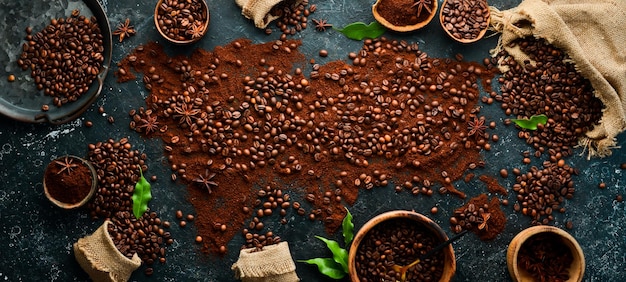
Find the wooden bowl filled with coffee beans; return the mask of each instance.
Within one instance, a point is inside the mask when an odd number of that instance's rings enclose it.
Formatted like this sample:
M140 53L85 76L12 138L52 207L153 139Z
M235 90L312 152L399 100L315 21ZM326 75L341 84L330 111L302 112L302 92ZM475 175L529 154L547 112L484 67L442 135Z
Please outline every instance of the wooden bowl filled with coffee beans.
M585 265L585 260L583 252L580 246L575 239L567 232L557 227L540 225L528 228L522 231L514 237L509 245L507 252L507 267L514 282L529 281L572 281L581 282L584 275Z
M416 212L399 210L383 213L371 219L357 232L350 247L348 265L350 278L352 282L369 281L450 281L454 275L456 268L455 256L452 246L448 244L439 251L429 252L439 245L448 241L448 237L441 227L425 216Z
M174 44L183 45L194 43L200 40L207 32L209 24L209 11L208 6L205 0L159 0L155 8L154 17L155 24L158 31L165 39Z
M440 22L442 27L451 38L462 43L470 43L475 42L483 38L489 26L490 20L490 9L487 0L445 0L440 11Z
M372 12L375 19L382 25L391 30L401 32L408 32L417 30L427 25L435 17L438 6L438 0L378 0L372 7Z

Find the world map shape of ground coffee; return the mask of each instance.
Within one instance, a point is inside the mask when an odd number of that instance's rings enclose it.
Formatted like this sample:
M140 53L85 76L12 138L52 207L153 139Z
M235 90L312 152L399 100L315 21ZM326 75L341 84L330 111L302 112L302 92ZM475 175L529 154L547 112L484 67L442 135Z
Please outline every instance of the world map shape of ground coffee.
M196 224L206 252L218 252L249 221L244 233L260 233L267 245L278 240L270 238L277 235L263 229L263 217L280 212L282 223L288 223L284 216L296 212L313 220L323 220L329 232L337 229L345 213L344 204L351 205L356 202L359 189L369 189L395 184L396 191L406 190L415 195L433 195L433 189L466 197L452 183L461 178L466 170L485 165L480 156L481 149L490 149L488 126L477 105L480 77L488 92L492 69L475 63L432 58L418 49L418 45L383 39L365 40L362 50L347 55L350 62L336 61L323 65L313 64L307 77L298 65L306 65L306 58L297 51L300 41L276 41L255 45L242 38L211 52L199 49L189 57L168 57L157 42L140 46L120 62L117 74L119 82L135 79L134 72L142 73L145 86L150 92L145 106L130 112L133 118L130 127L148 137L159 137L164 141L165 153L173 170L172 178L188 185L189 200L198 214ZM306 198L303 202L292 201L293 210L279 203L289 202L289 198L259 192L260 190L277 191L275 187L282 187L281 193L293 193L294 198Z

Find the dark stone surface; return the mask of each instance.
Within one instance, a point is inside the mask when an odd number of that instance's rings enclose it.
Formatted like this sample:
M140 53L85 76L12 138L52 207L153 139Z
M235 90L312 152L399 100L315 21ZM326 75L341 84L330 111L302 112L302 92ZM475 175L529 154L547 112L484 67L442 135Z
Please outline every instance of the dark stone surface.
M141 106L147 94L140 81L118 84L109 72L101 97L78 120L58 126L20 123L0 116L0 258L0 281L84 281L88 279L75 260L70 247L77 239L93 232L101 223L90 220L84 210L67 211L54 207L43 195L42 181L44 168L54 158L67 154L86 156L88 143L128 137L132 145L149 156L147 176L157 175L159 179L153 185L153 200L149 205L165 219L174 222L175 211L179 209L186 213L195 213L185 198L186 190L182 184L171 182L159 140L143 140L138 134L128 129L128 110ZM567 160L582 172L574 180L577 188L574 199L565 202L566 213L557 215L553 225L564 228L566 220L573 220L574 228L568 231L579 241L585 253L587 266L584 281L621 281L626 275L626 264L624 231L626 216L625 204L614 201L616 194L624 194L626 177L618 165L626 161L621 150L616 148L612 157L587 161L579 149ZM194 242L195 228L192 223L185 228L175 226L169 229L177 241L167 249L167 264L156 263L153 277L146 277L141 267L130 279L140 281L234 281L231 266L238 254L232 251L224 258L202 255ZM510 281L506 266L506 249L510 240L520 231L529 226L529 219L512 210L516 195L511 191L508 197L511 204L503 208L509 219L505 231L492 241L485 242L470 234L454 244L458 267L454 281ZM350 208L357 229L370 218L385 211L397 209L412 209L428 216L449 231L448 219L455 208L464 204L463 200L453 196L413 197L406 193L395 194L390 187L362 192L357 203ZM249 37L255 42L265 42L277 39L280 32L276 30L269 36L254 28L252 23L242 17L234 1L209 0L211 21L208 33L199 43L185 48L168 45L169 53L187 53L194 48L212 49L240 37ZM120 44L114 39L112 68L136 46L153 40L165 43L156 32L152 15L156 1L115 1L103 0L112 29L128 17L139 33ZM498 41L495 36L471 45L458 44L447 38L436 19L422 30L408 34L387 33L386 36L419 43L421 48L433 57L451 57L462 52L467 60L482 60ZM523 171L529 168L521 163L521 152L530 149L517 136L515 128L502 124L505 116L495 103L481 111L487 118L498 123L496 133L502 138L484 155L488 166L475 173L497 175L501 168L519 167ZM278 221L266 220L266 226L288 242L294 259L304 259L330 256L321 243L312 236L319 235L340 239L340 234L325 234L321 222L312 223L303 217L288 217L289 225L280 225ZM302 53L320 63L347 58L347 53L359 50L362 42L352 41L332 29L323 34L308 28L294 37L303 41ZM371 22L371 0L309 0L320 8L310 18L326 18L337 27L356 21ZM297 263L297 272L304 281L326 281L313 266ZM469 183L459 182L456 186L471 197L487 191L483 184L476 180ZM12 20L13 15L1 14L0 27L21 30L35 22ZM6 83L6 74L14 69L15 55L18 51L3 56L0 70L1 78ZM500 9L511 8L520 2L512 0L494 1L489 4ZM22 38L0 38L0 43L6 48ZM230 250L238 250L243 240L237 236L228 246ZM504 187L512 187L514 177L498 178ZM55 2L67 11L76 3L63 0ZM318 58L319 49L329 50L329 58ZM433 216L429 211L435 204L441 211ZM19 80L25 78L27 73L14 71ZM93 129L82 125L87 120L94 122ZM626 146L623 133L619 138L619 145ZM104 106L106 114L97 113L98 106ZM108 114L115 118L114 125L107 122ZM0 0L1 9L11 0ZM600 182L606 183L606 189L597 189Z

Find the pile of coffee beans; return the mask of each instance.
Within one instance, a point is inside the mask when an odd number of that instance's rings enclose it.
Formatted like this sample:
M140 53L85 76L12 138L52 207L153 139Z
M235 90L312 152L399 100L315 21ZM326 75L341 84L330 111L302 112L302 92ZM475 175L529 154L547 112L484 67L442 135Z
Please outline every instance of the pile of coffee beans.
M471 41L477 39L481 32L485 31L488 28L490 15L489 7L486 0L447 0L442 8L442 26L454 39L461 41Z
M422 223L408 219L400 218L384 221L373 227L365 236L358 247L355 259L355 268L360 280L364 282L383 281L400 281L401 273L395 271L392 265L407 266L442 242L431 230ZM406 276L406 281L438 281L443 274L445 254L442 250L425 259L407 271Z
M206 3L201 0L163 0L158 8L156 15L157 23L161 31L168 38L177 41L187 41L199 38L203 36L206 30L205 29L208 18Z
M147 158L146 154L133 149L127 138L123 138L118 141L113 139L88 145L88 159L96 169L98 181L98 188L93 200L88 203L90 214L93 219L105 218L111 220L108 230L118 250L130 258L136 253L148 267L144 269L146 275L151 275L153 271L152 264L157 261L165 263L165 244L174 243L170 233L162 228L169 228L169 222L162 222L157 213L148 211L144 213L140 219L134 218L132 197L135 185L140 177L140 169L144 174L149 170L145 163Z
M140 219L136 219L132 213L127 211L119 211L111 219L112 224L108 224L108 231L117 249L128 258L132 258L136 253L146 265L144 272L146 275L150 275L154 272L152 266L155 262L166 263L165 252L165 245L171 245L173 240L169 232L164 230L162 222L155 212L146 212Z
M603 105L593 94L593 88L590 82L577 72L575 66L564 52L541 39L527 38L514 43L534 61L528 61L521 65L504 51L498 55L507 69L499 79L501 95L494 95L495 100L501 102L501 106L507 115L513 115L517 118L529 118L534 115L545 114L549 119L547 123L534 131L522 130L519 137L526 139L527 143L542 154L548 153L554 159L559 154L564 157L571 155L573 146L578 145L578 138L585 132L591 129L601 118Z
M453 216L450 218L450 222L455 233L460 233L463 229L468 230L483 230L488 227L488 222L490 218L489 205L485 204L479 207L472 203L470 203L462 209L455 211Z
M287 224L286 216L292 206L291 202L291 198L289 194L283 192L282 189L275 187L277 185L267 185L262 189L258 190L256 198L253 205L256 210L253 219L249 222L248 227L243 229L242 233L245 239L245 243L243 248L253 248L260 249L264 246L280 243L280 237L275 235L272 231L268 231L263 234L258 232L264 229L264 223L260 220L265 217L269 217L276 213L279 215L281 224ZM293 207L294 210L302 209L302 215L304 215L304 209L300 208L299 202L294 202ZM254 211L246 206L242 206L242 211L247 214ZM223 229L222 224L218 226L216 223L216 228Z
M270 14L280 17L276 21L276 27L278 27L282 33L281 36L281 40L285 40L287 35L293 35L307 28L309 15L317 10L317 6L314 4L309 6L309 0L305 0L301 1L282 1L273 7ZM271 34L273 29L267 28L265 29L266 34Z
M569 269L573 261L573 256L570 249L557 234L547 232L534 235L526 240L520 248L517 259L519 267L525 270L533 277L534 281L569 281Z
M517 193L517 202L514 206L515 210L531 217L533 224L547 224L554 220L554 212L565 212L562 202L573 197L575 189L572 176L578 174L577 170L566 164L565 158L572 154L572 148L578 144L578 139L601 119L603 105L594 95L591 83L575 70L575 66L564 52L541 39L525 38L513 43L529 56L530 60L521 65L503 50L496 58L501 61L505 69L503 76L499 78L502 94L491 93L492 98L499 102L507 115L514 115L518 118L529 118L534 115L545 114L548 118L546 125L539 125L537 130L531 131L523 129L519 131L518 137L522 138L535 150L534 154L528 151L523 153L523 164L531 164L531 156L545 159L540 169L534 166L525 174L518 170L513 171L516 176L516 182L512 189Z
M147 155L136 150L132 150L132 146L126 137L116 141L110 138L105 142L98 142L94 144L88 144L88 160L92 163L97 172L98 184L98 188L93 200L89 203L91 218L111 218L117 211L125 211L132 212L132 195L134 191L134 186L140 178L139 168L145 173L149 169L145 163Z
M544 161L542 169L532 166L529 172L517 176L513 189L517 194L517 201L513 208L532 218L532 224L547 224L554 219L554 213L558 212L562 213L567 210L561 204L567 199L571 199L575 190L572 175L578 175L578 170L566 164L559 165L548 161Z
M54 19L42 31L32 34L32 27L27 27L26 41L23 45L22 52L17 62L23 70L31 69L31 75L38 89L43 90L45 95L53 97L53 104L59 107L67 103L75 101L87 92L93 81L99 72L104 60L103 53L104 49L103 42L103 37L95 17L88 18L80 14L79 10L74 10L70 17ZM47 106L43 110L47 110Z

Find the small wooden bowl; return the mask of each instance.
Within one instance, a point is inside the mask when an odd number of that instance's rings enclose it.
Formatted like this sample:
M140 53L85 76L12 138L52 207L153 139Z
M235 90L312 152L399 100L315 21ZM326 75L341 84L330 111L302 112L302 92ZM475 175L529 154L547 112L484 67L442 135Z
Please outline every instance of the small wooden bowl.
M161 36L170 42L174 44L181 45L186 45L194 43L202 39L208 30L208 28L210 21L209 9L207 4L205 0L193 0L198 1L203 5L203 9L206 13L206 19L203 25L203 30L201 36L192 39L186 40L179 40L173 39L167 36L165 32L161 28L158 18L158 10L162 3L163 4L164 0L159 0L156 5L154 11L154 22L157 30Z
M67 155L53 160L53 161L64 161L66 157L75 161L79 162L75 164L86 166L89 170L91 178L91 187L87 187L90 189L86 197L80 201L76 203L68 203L62 202L56 199L50 194L48 185L46 184L46 180L45 176L50 168L50 164L46 169L43 181L44 193L50 202L59 207L65 209L72 209L80 207L84 205L92 198L96 191L98 182L97 179L97 173L95 169L91 163L84 159L76 156L71 155Z
M368 232L377 225L385 221L395 219L400 219L402 218L412 220L420 223L433 233L439 239L439 243L442 243L448 240L448 237L441 227L430 219L423 215L412 211L396 210L398 211L390 211L379 215L371 219L361 227L355 236L351 244L349 252L349 277L352 282L360 282L356 267L356 261L357 249ZM456 261L454 251L451 244L441 250L445 256L443 274L439 281L440 282L450 282L455 273L456 269Z
M399 26L393 24L379 14L378 7L382 0L377 0L375 4L372 7L372 12L375 19L381 24L387 28L394 31L401 32L409 32L417 30L427 25L434 17L436 13L438 6L438 0L432 0L431 11L430 15L423 21L413 25Z
M449 0L445 0L442 4L442 8L440 11L439 16L440 24L442 28L448 36L458 42L463 43L472 43L477 41L483 38L487 31L489 27L489 23L478 35L478 36L472 39L461 39L456 37L447 30L444 23L444 8ZM490 13L488 13L486 20L488 23L490 20Z
M551 226L533 226L522 231L514 237L509 245L507 252L507 268L514 282L518 282L533 281L532 276L525 270L518 265L518 255L521 247L530 237L542 233L552 233L559 236L564 244L569 247L573 257L573 261L569 269L569 278L568 282L579 282L583 279L585 267L585 260L583 252L577 241L567 232L559 228Z

